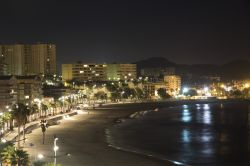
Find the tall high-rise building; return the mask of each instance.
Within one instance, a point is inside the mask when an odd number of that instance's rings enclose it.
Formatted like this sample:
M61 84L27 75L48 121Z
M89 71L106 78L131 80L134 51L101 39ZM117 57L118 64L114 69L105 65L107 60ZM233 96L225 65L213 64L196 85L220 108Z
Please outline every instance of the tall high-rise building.
M31 67L31 72L33 72L32 74L36 73L47 74L55 74L56 72L56 46L52 44L35 44L31 46L31 59L30 57L31 63L30 61Z
M0 46L0 54L2 57L4 65L5 63L6 65L6 70L7 74L18 75L20 75L24 73L24 45L18 44L14 44L16 45L4 45Z
M42 74L55 74L56 72L56 46L53 44L43 44L37 43L39 44L24 44L4 45L0 45L0 55L2 59L2 64L6 65L6 74L17 75L21 75Z

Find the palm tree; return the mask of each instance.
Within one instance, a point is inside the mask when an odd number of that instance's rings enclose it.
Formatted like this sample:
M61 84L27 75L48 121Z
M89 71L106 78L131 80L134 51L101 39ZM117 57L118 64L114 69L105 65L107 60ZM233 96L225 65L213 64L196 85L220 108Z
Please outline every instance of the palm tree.
M45 112L45 115L42 115L46 117L47 115L48 106L42 103L41 105L41 109L44 114Z
M63 101L59 100L57 101L56 102L57 107L60 107L60 112L63 112L63 108L64 106Z
M39 112L39 108L37 104L33 104L30 108L31 113L29 114L34 115L36 115L35 120L37 117L37 113Z
M0 125L1 131L3 129L4 125L4 123L3 116L0 116Z
M28 106L24 106L23 109L23 119L24 117L23 122L23 143L25 143L25 131L26 125L28 121L29 117L31 114L31 110Z
M12 165L11 164L12 155L15 153L15 149L13 145L7 145L6 147L2 149L0 154L1 164L4 166Z
M55 101L56 108L55 106L56 110L56 115L58 112L58 108L60 108L61 110L62 106L61 101L57 100L59 101Z
M12 165L13 166L25 166L29 164L29 158L27 152L19 149L16 150L13 144L11 143L6 143L6 145L2 148L0 150L1 150L0 157L1 164L4 166L8 166Z
M65 103L68 105L67 109L68 107L67 111L68 111L72 108L73 100L71 97L67 98Z
M27 106L23 105L25 104L19 103L13 107L13 111L11 112L12 114L13 119L16 121L18 128L18 148L20 148L20 129L23 124L27 123L27 114L28 116Z
M50 103L50 105L53 111L52 110L52 115L55 115L56 103Z
M9 128L9 126L12 116L11 118L11 113L9 112L5 112L3 116L4 123L8 124L7 125L7 128Z
M12 165L23 166L27 166L29 163L29 156L27 152L23 150L19 149L18 149L12 154L11 159L11 161Z

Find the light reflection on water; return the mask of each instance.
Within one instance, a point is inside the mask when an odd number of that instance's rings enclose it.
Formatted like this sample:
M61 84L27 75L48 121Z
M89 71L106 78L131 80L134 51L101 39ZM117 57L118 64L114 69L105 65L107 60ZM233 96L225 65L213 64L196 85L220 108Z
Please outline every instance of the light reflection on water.
M203 121L205 124L211 124L211 110L204 110Z
M204 104L204 105L203 109L206 110L210 109L210 106L208 104Z
M182 121L185 122L190 122L191 121L191 117L190 112L188 109L184 109L182 113Z
M160 110L156 113L150 114L142 122L130 125L128 129L128 135L123 137L127 140L132 139L131 146L141 149L145 149L165 156L169 159L196 166L211 165L224 165L231 166L238 165L242 166L249 165L250 160L249 156L250 152L250 108L241 103L231 104L223 104L205 104L185 105L171 109ZM132 133L131 128L136 128ZM122 129L118 131L127 131ZM155 142L152 145L151 142Z
M186 109L188 108L188 105L183 105L183 108Z
M205 124L211 124L212 120L211 110L209 105L208 104L204 104L202 108L204 109L201 110L201 108L200 104L196 104L196 109L201 111L201 112L199 111L195 112L195 114L193 115L192 114L188 108L188 106L187 105L183 105L181 120L183 122L188 123L186 122L191 122L194 117L191 116L195 116L197 121L198 122L200 123L201 122Z
M192 140L189 139L191 139L190 132L188 129L183 129L182 132L182 141L186 143L188 143Z

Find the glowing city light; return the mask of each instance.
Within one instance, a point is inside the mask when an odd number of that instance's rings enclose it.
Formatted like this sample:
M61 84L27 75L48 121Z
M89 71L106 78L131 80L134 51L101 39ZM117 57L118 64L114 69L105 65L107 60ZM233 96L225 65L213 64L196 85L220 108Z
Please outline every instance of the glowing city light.
M185 87L183 89L183 93L187 93L189 90L189 88Z
M38 154L37 158L38 156L38 159L43 159L44 157L44 155L42 154Z

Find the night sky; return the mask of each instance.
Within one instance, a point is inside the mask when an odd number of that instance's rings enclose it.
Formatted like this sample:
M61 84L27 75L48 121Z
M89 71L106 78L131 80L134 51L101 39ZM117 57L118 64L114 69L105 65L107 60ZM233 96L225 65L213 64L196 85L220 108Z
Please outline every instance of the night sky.
M107 0L5 0L0 3L1 8L0 11L0 43L10 43L51 42L57 44L58 63L74 62L79 60L89 62L132 62L150 57L157 57L161 56L177 63L195 64L196 63L212 63L221 64L236 59L242 58L250 60L250 4L245 0L180 0Z

